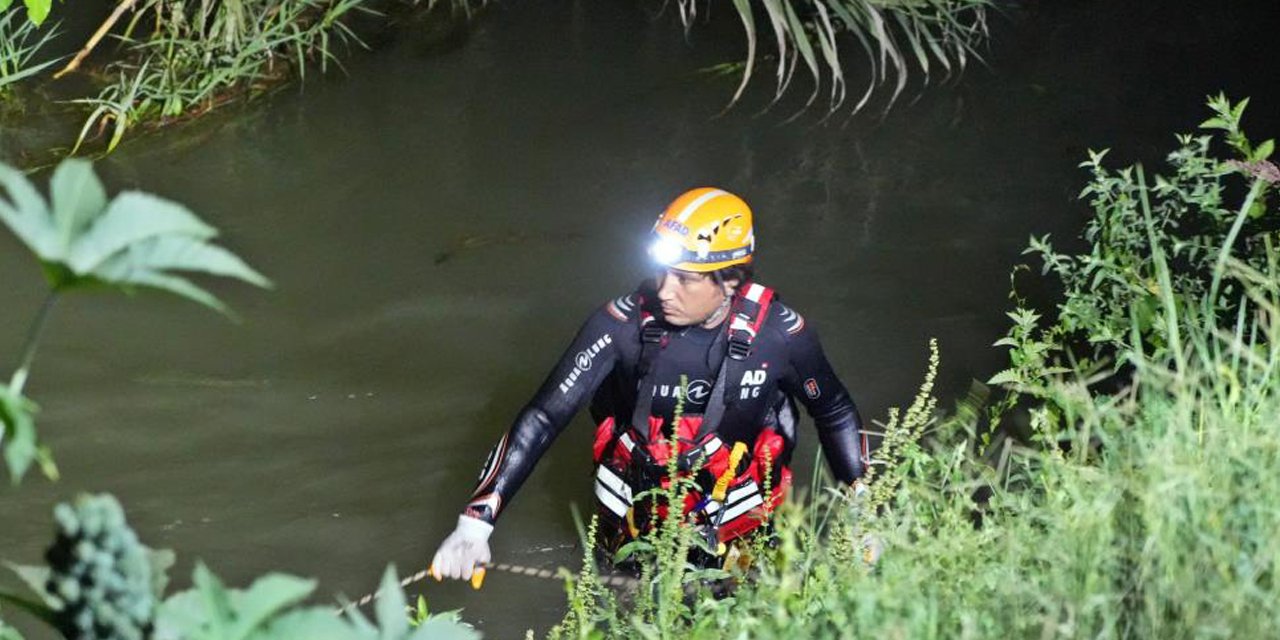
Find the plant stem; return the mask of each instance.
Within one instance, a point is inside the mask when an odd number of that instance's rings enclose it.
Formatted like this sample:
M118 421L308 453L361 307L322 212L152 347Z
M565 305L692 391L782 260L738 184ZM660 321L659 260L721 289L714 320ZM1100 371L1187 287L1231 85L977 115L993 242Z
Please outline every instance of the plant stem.
M27 380L40 338L50 313L58 298L58 293L52 290L46 298L29 332L23 351L22 359L19 367L15 372L10 382L11 391L17 395L21 394Z
M1205 298L1210 310L1215 309L1218 290L1225 268L1226 262L1231 253L1232 247L1255 201L1267 183L1262 178L1256 178L1243 204L1240 209L1221 249L1215 266L1208 298Z
M1154 226L1148 195L1148 190L1142 165L1137 165L1137 172L1140 201L1159 285L1169 343L1169 348L1176 362L1180 374L1186 372L1186 363L1182 348L1178 320L1178 314L1169 269Z

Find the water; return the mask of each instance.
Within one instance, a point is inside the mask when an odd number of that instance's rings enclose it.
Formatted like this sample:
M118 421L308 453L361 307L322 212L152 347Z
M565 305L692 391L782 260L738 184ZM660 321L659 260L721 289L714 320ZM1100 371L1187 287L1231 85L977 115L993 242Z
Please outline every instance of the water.
M960 82L910 95L883 119L871 112L840 126L816 126L816 115L783 127L786 107L760 115L764 85L740 108L716 118L734 83L696 76L695 69L736 59L743 49L732 18L695 30L688 45L670 15L655 21L635 2L505 2L487 12L465 44L442 50L409 30L378 51L349 59L347 76L334 75L179 131L137 140L97 166L113 190L137 187L182 201L223 229L225 242L276 282L271 293L219 282L213 285L246 319L234 325L189 303L152 296L66 298L56 310L28 390L43 406L39 424L65 475L56 485L34 477L0 495L0 554L13 561L36 562L51 536L50 507L84 489L118 494L145 542L178 550L177 583L184 584L197 557L235 586L271 569L320 578L322 595L371 591L387 561L416 572L448 532L486 453L592 308L631 287L645 271L639 239L668 200L692 185L721 185L744 195L758 214L759 274L815 325L868 422L910 399L922 373L931 335L942 343L944 393L955 394L1001 367L1003 355L987 346L1004 331L1009 271L1031 232L1072 238L1083 219L1078 164L1089 147L1114 146L1116 159L1155 162L1173 145L1172 135L1204 119L1203 96L1221 89L1256 98L1245 122L1258 138L1276 131L1276 84L1263 46L1265 3L1200 3L1175 12L1162 3L1035 2L1000 19L988 69L974 68ZM564 434L505 514L494 537L495 557L522 565L577 567L570 503L590 508L587 421L580 418ZM479 595L462 585L418 585L434 609L465 607L465 617L499 639L547 629L560 615L564 596L558 583L494 574ZM37 269L9 235L0 233L0 353L12 358L43 295ZM807 425L802 432L798 477L808 478L816 443Z

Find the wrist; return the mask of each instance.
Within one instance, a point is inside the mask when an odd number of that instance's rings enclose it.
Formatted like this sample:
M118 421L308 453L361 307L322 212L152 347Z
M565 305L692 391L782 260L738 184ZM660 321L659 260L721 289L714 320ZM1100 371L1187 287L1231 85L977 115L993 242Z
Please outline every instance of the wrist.
M494 528L493 525L480 519L465 515L459 515L457 525L456 531L467 538L487 542Z

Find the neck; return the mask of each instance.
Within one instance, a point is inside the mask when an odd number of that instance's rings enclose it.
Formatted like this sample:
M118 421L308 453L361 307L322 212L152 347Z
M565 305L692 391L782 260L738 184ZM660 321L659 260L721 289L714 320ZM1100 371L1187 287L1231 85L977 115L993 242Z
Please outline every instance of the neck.
M728 317L732 299L732 295L726 295L719 306L703 321L699 324L704 328L710 329L719 326Z

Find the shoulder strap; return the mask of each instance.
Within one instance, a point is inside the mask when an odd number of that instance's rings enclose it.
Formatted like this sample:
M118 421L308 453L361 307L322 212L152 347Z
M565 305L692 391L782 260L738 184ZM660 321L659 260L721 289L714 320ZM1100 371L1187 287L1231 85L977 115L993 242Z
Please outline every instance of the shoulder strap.
M771 288L748 282L735 298L728 330L726 353L721 362L698 436L699 441L705 436L715 432L729 404L737 400L730 395L730 388L726 380L740 380L745 370L746 360L751 353L753 343L766 318L775 293Z
M667 332L648 309L642 295L639 301L639 314L641 349L636 368L635 378L638 382L635 402L630 425L635 433L643 440L647 440L653 397L653 362L668 340Z

